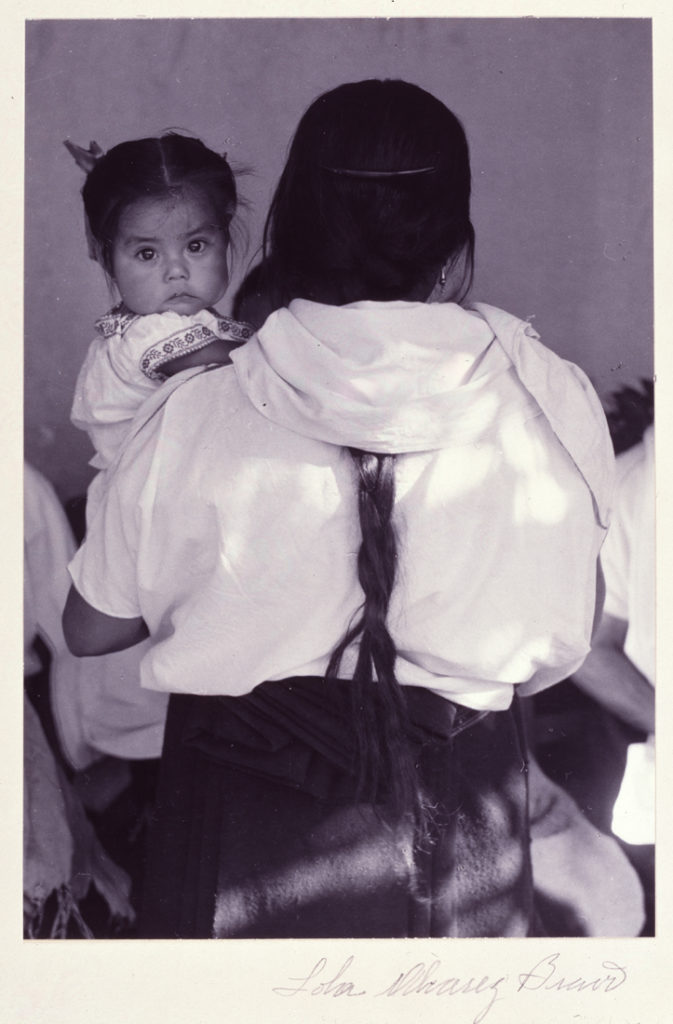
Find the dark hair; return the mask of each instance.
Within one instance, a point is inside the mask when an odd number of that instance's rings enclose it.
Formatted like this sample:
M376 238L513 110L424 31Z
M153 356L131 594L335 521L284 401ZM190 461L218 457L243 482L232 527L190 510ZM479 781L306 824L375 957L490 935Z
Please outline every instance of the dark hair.
M616 456L623 453L641 441L646 430L654 422L654 379L641 378L635 385L624 385L609 396L606 411L607 420Z
M89 230L98 248L98 257L106 272L111 273L111 252L121 215L132 203L145 198L179 198L192 194L206 197L212 204L221 227L227 232L237 204L237 192L234 176L226 158L209 149L198 139L171 132L161 136L128 141L115 146L98 159L86 179L82 193Z
M464 296L471 283L474 255L474 234L470 218L471 175L467 140L460 121L443 103L418 86L396 80L371 80L341 85L316 99L300 120L267 217L264 244L269 284L283 305L298 296L339 305L363 299L390 300L407 298L428 280L427 297L441 266L465 260L459 291Z
M374 80L342 85L318 98L301 118L271 206L265 230L264 286L279 306L299 297L337 305L362 300L426 299L443 265L453 267L464 260L458 291L462 298L471 284L474 259L474 234L469 214L471 185L468 144L460 121L438 100L420 88L404 82ZM418 775L410 742L404 690L395 676L396 649L386 623L395 580L398 552L392 516L395 496L395 456L349 449L358 478L358 503L362 540L357 559L358 577L365 596L361 611L333 652L325 678L336 679L346 649L357 642L358 654L351 687L353 727L360 793L372 800L385 801L397 814L412 813L419 838L427 836L432 817Z

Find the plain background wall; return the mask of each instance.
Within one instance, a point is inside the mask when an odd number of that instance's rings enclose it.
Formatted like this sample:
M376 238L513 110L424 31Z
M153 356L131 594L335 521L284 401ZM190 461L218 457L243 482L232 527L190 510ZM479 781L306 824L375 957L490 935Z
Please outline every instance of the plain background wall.
M48 476L64 499L82 492L90 478L88 439L68 423L74 381L92 335L93 320L112 304L101 270L87 258L79 193L84 178L61 143L67 137L85 146L95 138L105 149L125 139L156 134L173 127L191 131L215 149L227 152L233 165L252 169L239 183L251 206L244 214L250 247L239 255L234 287L258 249L264 216L293 131L302 112L317 94L341 82L371 77L401 77L420 84L445 101L464 122L471 145L474 185L473 216L477 237L477 272L472 296L533 320L547 345L586 369L602 396L652 374L651 27L648 19L376 19L286 19L35 21L27 23L26 60L25 410L27 459Z

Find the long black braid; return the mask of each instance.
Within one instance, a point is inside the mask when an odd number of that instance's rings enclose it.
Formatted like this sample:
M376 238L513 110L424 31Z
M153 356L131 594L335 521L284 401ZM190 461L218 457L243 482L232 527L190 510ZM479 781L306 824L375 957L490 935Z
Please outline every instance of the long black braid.
M379 802L396 816L411 814L420 834L425 834L428 816L408 738L407 709L404 692L395 675L396 648L387 626L387 617L397 569L397 536L392 520L395 496L395 457L348 448L358 475L358 505L362 539L357 558L358 579L364 592L364 601L358 618L349 628L333 652L326 671L326 680L338 678L340 665L346 649L355 641L359 642L358 655L350 689L355 763L357 767L359 797L373 803Z

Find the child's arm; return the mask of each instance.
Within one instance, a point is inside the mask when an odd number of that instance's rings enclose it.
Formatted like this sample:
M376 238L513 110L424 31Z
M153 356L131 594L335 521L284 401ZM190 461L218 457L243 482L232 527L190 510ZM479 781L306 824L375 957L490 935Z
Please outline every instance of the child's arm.
M127 334L125 350L127 363L135 362L138 369L151 381L160 381L175 374L183 369L211 364L227 365L231 362L230 355L233 350L252 336L254 330L248 325L205 309L189 318L172 313L153 314L139 319ZM150 345L139 340L139 336L152 340ZM134 340L133 350L127 343Z
M240 342L235 343L226 339L217 338L205 346L195 351L186 353L168 361L162 367L163 374L169 377L185 369L197 366L212 364L227 365L231 363L230 353Z

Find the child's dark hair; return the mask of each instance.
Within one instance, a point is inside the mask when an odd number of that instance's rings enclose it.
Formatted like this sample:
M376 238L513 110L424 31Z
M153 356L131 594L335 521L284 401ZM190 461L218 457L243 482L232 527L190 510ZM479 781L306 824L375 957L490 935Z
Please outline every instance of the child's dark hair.
M420 88L404 82L374 80L342 85L318 98L301 119L273 200L265 231L265 285L279 305L299 297L336 305L362 300L426 299L443 268L463 268L454 297L463 297L472 282L475 237L469 215L471 184L468 144L460 121L438 100ZM347 646L360 645L351 688L354 733L361 794L379 800L382 786L389 790L387 800L396 813L410 812L424 835L432 817L424 797L409 743L404 691L395 676L396 649L386 623L396 573L397 541L392 519L395 487L394 456L349 449L356 470L362 541L357 560L358 579L365 595L361 612L333 652L325 677L336 678Z
M97 257L108 274L112 273L111 254L120 218L126 208L140 199L182 198L191 194L205 197L210 201L223 230L227 231L237 206L237 192L234 176L226 158L209 149L198 139L171 132L161 136L128 141L114 147L98 158L87 176L82 193L89 230L97 248Z

